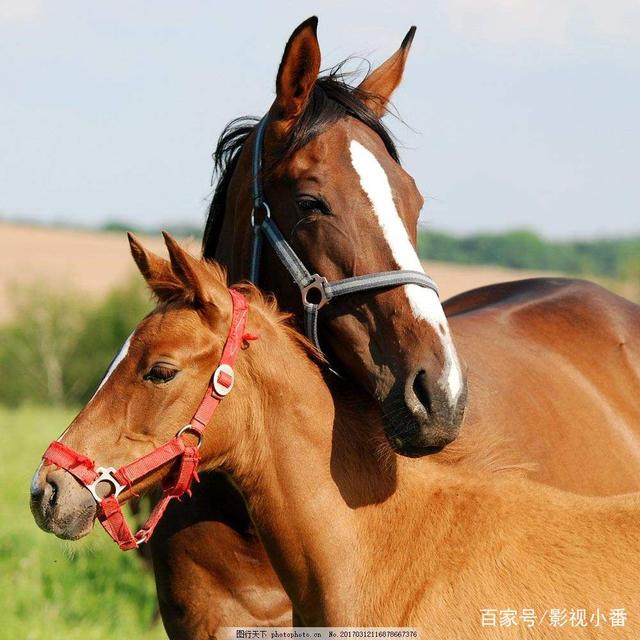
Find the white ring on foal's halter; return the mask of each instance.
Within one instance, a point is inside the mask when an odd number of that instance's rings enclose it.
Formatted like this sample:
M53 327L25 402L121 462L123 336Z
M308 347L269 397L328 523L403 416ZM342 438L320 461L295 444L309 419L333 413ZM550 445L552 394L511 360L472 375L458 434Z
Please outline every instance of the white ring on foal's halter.
M176 438L178 438L184 434L184 433L189 432L197 436L198 440L197 447L200 450L203 438L203 434L199 431L191 424L187 424L180 429L176 434Z
M218 396L223 397L227 395L233 387L235 379L234 369L228 364L225 363L218 366L212 377L212 385L214 390ZM231 379L231 384L227 386L220 384L219 378L222 373L227 374Z

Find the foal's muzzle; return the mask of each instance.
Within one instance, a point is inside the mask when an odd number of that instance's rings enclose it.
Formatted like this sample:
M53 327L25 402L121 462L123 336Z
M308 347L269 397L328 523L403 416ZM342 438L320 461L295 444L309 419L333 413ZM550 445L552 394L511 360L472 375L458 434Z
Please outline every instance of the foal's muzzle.
M89 491L80 486L72 476L62 469L57 469L52 465L41 465L35 473L31 483L30 492L30 506L34 519L39 527L46 532L55 534L58 538L74 540L83 537L91 531L96 514L96 503Z

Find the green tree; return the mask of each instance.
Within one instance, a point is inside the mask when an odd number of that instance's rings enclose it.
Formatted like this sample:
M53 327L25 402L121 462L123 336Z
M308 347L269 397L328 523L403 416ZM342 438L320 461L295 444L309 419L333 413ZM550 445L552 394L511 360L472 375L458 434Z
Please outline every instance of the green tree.
M4 381L0 387L0 402L12 407L26 402L58 405L84 403L92 394L110 361L136 325L151 308L150 296L139 278L114 290L101 302L87 302L79 293L70 290L54 291L43 284L13 289L15 315L13 321L0 329L0 378Z

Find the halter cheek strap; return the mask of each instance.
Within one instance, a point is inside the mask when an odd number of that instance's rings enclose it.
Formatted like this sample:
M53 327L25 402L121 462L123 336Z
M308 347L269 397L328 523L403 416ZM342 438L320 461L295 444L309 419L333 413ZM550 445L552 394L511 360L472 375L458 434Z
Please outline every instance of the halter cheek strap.
M422 271L398 270L381 272L349 277L331 282L317 273L311 273L287 241L271 216L271 211L265 199L262 178L262 159L265 134L268 122L268 116L264 116L257 124L252 157L252 207L251 218L252 234L251 257L249 276L250 282L258 283L264 238L266 239L283 266L287 269L293 281L299 288L302 300L305 333L319 351L318 319L320 309L334 298L366 291L387 289L410 284L433 290L438 296L438 288L434 280ZM260 220L257 214L262 211Z
M95 467L94 461L59 441L53 441L43 455L43 460L66 470L76 478L78 482L90 491L98 506L97 517L105 530L123 551L132 549L149 540L171 500L185 494L190 495L192 482L199 480L197 470L200 460L199 450L205 429L218 405L231 390L234 383L234 364L244 341L256 338L245 333L248 310L248 301L239 291L229 289L233 304L233 314L229 332L220 361L210 380L206 393L190 422L179 430L174 438L145 455L118 469L101 467ZM177 468L163 483L163 495L140 530L133 535L124 517L118 496L125 490L132 489L137 481L170 463L176 463ZM97 494L97 485L102 482L108 482L114 488L108 497L102 498ZM199 441L194 445L187 445L183 437L187 432L196 435Z

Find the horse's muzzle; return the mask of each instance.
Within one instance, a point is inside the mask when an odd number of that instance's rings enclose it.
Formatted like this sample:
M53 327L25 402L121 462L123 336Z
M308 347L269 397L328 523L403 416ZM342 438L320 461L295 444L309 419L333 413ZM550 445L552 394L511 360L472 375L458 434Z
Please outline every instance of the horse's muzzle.
M42 464L36 471L31 482L30 493L30 507L36 524L44 531L55 534L58 538L74 540L86 535L91 531L96 514L96 503L89 491L79 485L77 481L68 473L51 465Z
M394 450L399 454L414 457L424 455L439 450L457 438L462 425L467 398L466 381L461 391L455 399L451 398L446 389L436 382L431 382L424 371L419 371L416 375L407 380L404 387L397 385L383 402L384 426L386 436Z

